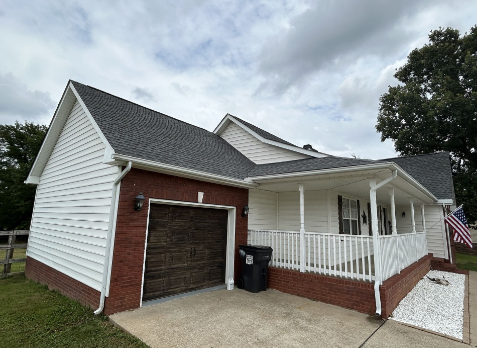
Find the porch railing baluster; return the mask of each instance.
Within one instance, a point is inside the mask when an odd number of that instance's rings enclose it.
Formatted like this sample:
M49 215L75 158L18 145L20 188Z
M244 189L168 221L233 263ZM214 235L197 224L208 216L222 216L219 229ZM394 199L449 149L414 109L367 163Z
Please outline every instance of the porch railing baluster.
M344 255L345 273L345 277L348 277L348 273L347 258L347 236L345 235L343 236L344 244Z

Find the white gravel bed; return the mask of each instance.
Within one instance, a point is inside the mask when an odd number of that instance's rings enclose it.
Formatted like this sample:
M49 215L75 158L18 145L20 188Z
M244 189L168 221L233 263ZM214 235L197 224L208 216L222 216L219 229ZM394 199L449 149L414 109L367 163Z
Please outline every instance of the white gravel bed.
M465 275L439 271L431 271L426 275L432 278L444 278L450 282L450 285L446 286L434 283L426 277L419 281L412 291L403 299L393 313L391 319L416 326L460 339L463 339L463 319L464 307Z

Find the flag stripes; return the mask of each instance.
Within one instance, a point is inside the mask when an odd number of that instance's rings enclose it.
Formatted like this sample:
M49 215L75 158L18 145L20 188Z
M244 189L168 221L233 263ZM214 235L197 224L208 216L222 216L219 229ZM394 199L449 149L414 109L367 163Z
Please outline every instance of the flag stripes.
M473 247L472 240L470 235L470 231L468 227L464 212L461 206L450 214L445 218L445 222L451 226L454 230L454 241L466 244L471 248Z

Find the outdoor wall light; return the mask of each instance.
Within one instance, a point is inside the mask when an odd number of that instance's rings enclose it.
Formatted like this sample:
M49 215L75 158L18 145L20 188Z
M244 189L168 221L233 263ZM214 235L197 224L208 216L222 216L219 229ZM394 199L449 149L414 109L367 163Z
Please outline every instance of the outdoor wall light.
M405 218L405 212L402 212L402 218Z
M135 202L134 209L136 211L140 211L143 205L145 198L142 193L141 191L135 198Z
M247 204L243 209L242 212L242 217L243 217L247 216L249 212L249 208Z

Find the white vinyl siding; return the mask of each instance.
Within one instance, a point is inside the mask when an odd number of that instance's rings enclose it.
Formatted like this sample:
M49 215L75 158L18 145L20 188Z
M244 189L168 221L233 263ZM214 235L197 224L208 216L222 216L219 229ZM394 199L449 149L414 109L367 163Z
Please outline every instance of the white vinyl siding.
M95 289L100 291L104 260L113 182L119 171L118 167L103 164L105 146L79 103L76 101L57 142L40 178L40 182L37 188L27 252L28 256L33 258Z
M438 205L425 205L425 217L426 221L428 252L433 253L435 257L439 257L446 258L445 250L446 246L445 237L440 220L442 216L442 206ZM396 220L398 233L409 233L412 231L412 227L410 205L404 206L396 206ZM423 230L421 209L420 205L414 204L416 232L420 232ZM401 217L403 212L405 213L405 217Z
M239 151L255 163L258 164L280 162L311 158L310 156L264 143L231 121L230 123L220 136Z
M260 230L277 230L277 193L258 189L251 189L249 192L249 209L248 223L249 229Z

